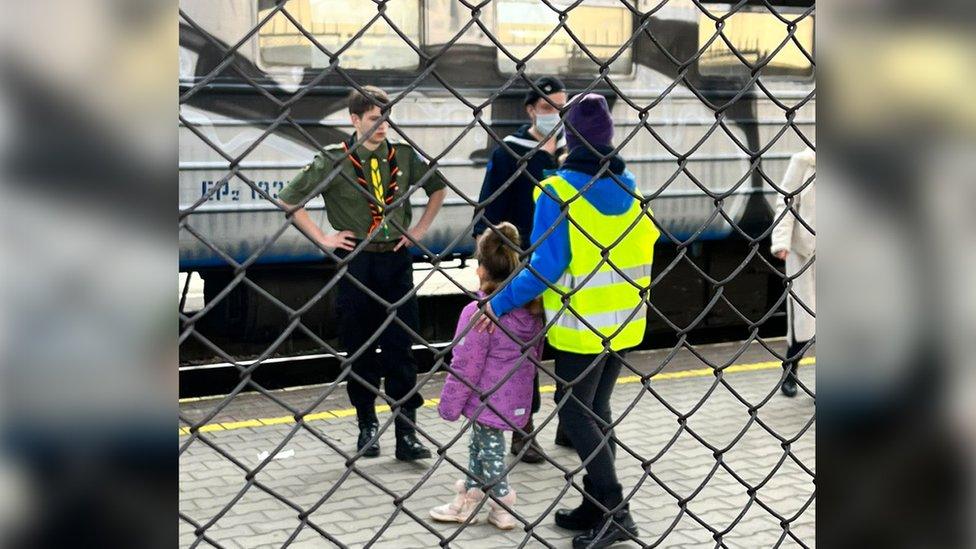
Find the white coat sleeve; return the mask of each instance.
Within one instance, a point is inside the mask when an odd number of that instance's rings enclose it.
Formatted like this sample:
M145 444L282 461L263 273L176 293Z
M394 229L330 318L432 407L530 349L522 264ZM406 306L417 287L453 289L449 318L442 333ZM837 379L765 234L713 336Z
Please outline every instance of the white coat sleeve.
M780 194L777 199L777 205L774 217L775 225L771 237L771 252L776 253L783 250L790 251L792 247L792 236L796 218L794 212L788 210L784 195ZM802 153L797 153L792 156L782 180L780 186L783 191L791 193L797 190L803 183L802 179L807 167L807 163ZM793 197L793 209L797 211L797 196Z

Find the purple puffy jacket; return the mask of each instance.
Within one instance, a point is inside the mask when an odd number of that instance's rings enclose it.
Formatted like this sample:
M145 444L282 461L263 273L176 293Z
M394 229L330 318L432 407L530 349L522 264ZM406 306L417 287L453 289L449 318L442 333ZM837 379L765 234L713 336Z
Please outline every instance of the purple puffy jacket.
M523 428L531 416L533 385L536 365L530 358L540 359L544 337L540 339L523 357L521 347L539 334L543 327L543 320L523 308L517 308L499 318L501 325L523 342L515 342L500 327L489 333L470 328L454 348L451 368L454 373L448 375L443 388L438 408L441 417L453 422L463 415L483 425L504 430L513 430L512 425ZM455 341L473 323L478 312L477 302L472 302L463 309L456 328ZM488 393L514 368L514 373L487 398L494 410L481 402L479 393ZM468 381L477 391L470 389L459 377Z

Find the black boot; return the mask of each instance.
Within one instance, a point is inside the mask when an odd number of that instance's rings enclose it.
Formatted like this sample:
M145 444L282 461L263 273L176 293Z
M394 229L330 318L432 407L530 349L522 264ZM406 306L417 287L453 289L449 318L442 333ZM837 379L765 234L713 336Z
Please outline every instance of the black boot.
M396 459L403 461L412 461L431 457L431 452L417 439L414 426L416 419L416 410L401 410L398 412L402 415L396 418L395 422L396 440L396 444L395 455ZM409 419L410 423L406 422L404 418Z
M357 442L357 452L368 446L368 448L362 453L363 457L376 457L380 455L379 439L373 440L378 431L378 423L377 418L359 419L359 434ZM371 439L374 442L370 443Z
M795 397L798 391L796 374L797 376L797 366L795 362L784 363L784 369L788 369L788 373L781 386L781 390L784 395L788 397Z
M543 451L538 445L534 437L530 438L521 434L518 430L512 432L511 453L514 455L518 455L526 445L530 446L525 451L521 458L521 462L536 464L544 461ZM530 417L529 422L521 429L525 432L528 433L534 430L532 418Z
M626 506L612 515L613 521L607 520L590 530L573 538L573 549L604 549L617 543L631 540L637 537L638 529Z
M562 447L573 448L572 443L569 438L565 433L561 425L557 423L557 429L555 439L555 444Z
M560 509L555 512L555 522L557 526L569 530L580 531L589 530L599 525L604 514L593 501L584 496L583 500L580 506L572 509ZM583 481L584 491L591 496L595 496L592 485L589 480L588 476L584 476Z

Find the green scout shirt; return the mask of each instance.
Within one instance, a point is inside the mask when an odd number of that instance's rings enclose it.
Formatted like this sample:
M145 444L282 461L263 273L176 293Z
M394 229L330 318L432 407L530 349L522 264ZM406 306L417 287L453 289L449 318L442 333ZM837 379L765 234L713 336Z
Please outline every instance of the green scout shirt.
M366 238L372 219L368 199L357 182L354 167L344 152L343 145L339 143L326 146L323 153L317 154L311 163L298 173L277 196L287 204L299 204L315 190L334 167L337 162L341 162L341 171L320 190L330 224L338 231L350 230L360 239ZM400 197L411 187L415 186L429 169L428 165L410 145L402 143L390 143L396 149L396 159L400 174L397 179L398 191L395 197ZM384 192L389 192L390 168L387 161L388 151L387 142L383 142L375 151L370 151L361 145L355 152L361 161L366 179L370 181L370 168L372 159L377 158ZM389 231L389 238L381 229L374 242L393 241L398 240L402 234L393 223L407 229L411 226L412 212L409 201L384 213ZM446 186L440 173L436 172L424 181L423 188L428 196Z

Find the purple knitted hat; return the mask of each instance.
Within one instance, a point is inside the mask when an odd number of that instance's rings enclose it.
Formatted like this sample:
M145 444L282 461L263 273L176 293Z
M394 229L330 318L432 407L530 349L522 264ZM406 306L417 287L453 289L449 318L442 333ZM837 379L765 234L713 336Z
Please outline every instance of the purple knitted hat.
M613 123L606 99L601 95L594 93L589 93L583 96L576 96L569 102L570 107L564 118L564 122L567 126L565 132L567 147L570 151L584 144L573 131L574 128L591 146L602 145L610 147L613 136Z

